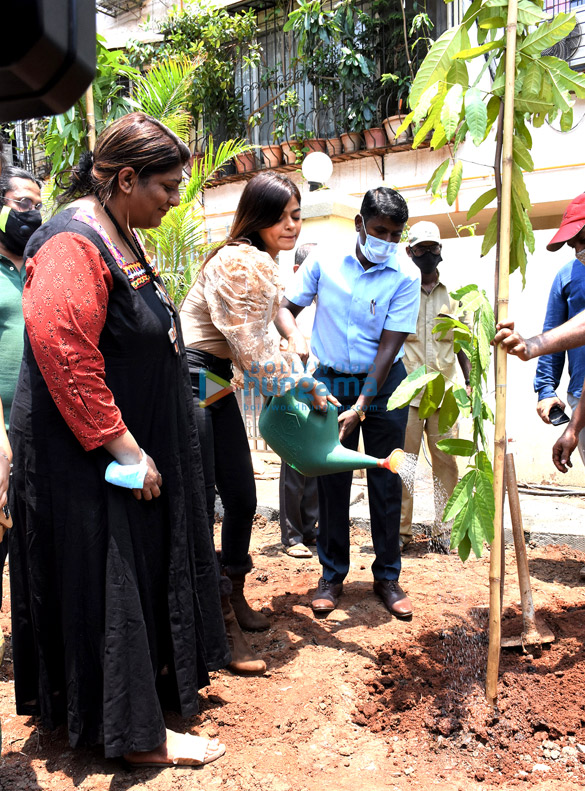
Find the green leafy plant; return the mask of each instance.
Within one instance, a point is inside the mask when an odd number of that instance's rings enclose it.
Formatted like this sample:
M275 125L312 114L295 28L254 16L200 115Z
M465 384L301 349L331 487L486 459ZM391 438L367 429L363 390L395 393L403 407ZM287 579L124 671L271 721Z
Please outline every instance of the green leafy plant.
M186 0L183 7L173 6L167 18L157 25L165 40L153 51L149 52L150 62L156 62L162 59L186 57L195 64L190 86L189 109L200 134L205 138L212 134L217 140L242 136L246 133L244 105L241 92L236 84L234 63L240 60L254 66L259 66L261 49L256 40L256 19L254 10L231 12L211 0Z
M174 302L179 305L195 280L206 256L215 245L205 242L204 215L202 201L203 189L230 160L239 154L254 149L245 140L221 142L215 150L213 138L209 137L204 157L194 161L191 175L187 184L182 186L180 204L166 214L157 228L141 231L142 237L149 251L161 270L161 275Z
M96 134L115 120L131 111L130 105L126 96L128 81L138 79L140 73L130 66L127 58L122 51L110 51L105 48L103 37L98 36L96 44L97 64L96 75L92 84ZM79 159L81 153L89 148L89 126L87 116L86 98L84 94L66 113L49 118L43 136L43 143L46 155L50 162L50 177L54 178L57 174L72 167Z
M451 535L451 548L457 548L461 559L465 562L472 548L477 557L481 557L484 542L491 543L493 536L493 524L495 508L493 489L493 472L488 439L483 425L486 420L493 422L493 414L486 400L487 378L491 360L491 345L495 332L494 312L485 294L474 285L469 285L451 294L454 299L460 301L461 311L471 318L469 325L450 317L439 317L433 330L443 339L448 332L452 334L455 352L462 350L471 362L470 379L471 397L465 389L446 379L441 372L422 366L407 377L394 392L388 402L388 410L404 407L425 388L419 407L419 418L426 419L439 409L439 431L443 434L448 432L460 417L471 417L473 425L472 439L442 439L437 446L444 452L469 458L467 470L455 488L445 507L443 518L445 522L453 520Z
M139 76L133 84L132 95L127 101L133 109L142 111L162 121L183 140L189 140L192 124L192 118L188 108L191 84L196 70L195 65L186 58L172 59L157 61L144 75Z
M399 129L398 134L412 122L417 130L413 142L414 149L430 134L433 150L449 146L450 155L436 168L426 188L436 194L440 194L446 180L445 196L450 206L456 199L463 179L463 162L456 157L462 141L470 139L477 147L487 140L495 124L500 141L503 127L502 112L505 77L505 32L508 9L507 0L473 0L460 25L446 31L433 45L417 73L409 97L411 111ZM511 234L510 271L519 269L525 279L527 253L534 253L534 236L529 215L531 204L522 173L534 169L531 153L532 138L527 122L537 128L558 118L562 131L572 127L574 97L585 98L585 76L572 70L566 62L542 53L572 32L576 22L575 14L559 13L551 21L542 10L542 0L518 0L517 51L514 77L515 95ZM478 198L468 211L469 220L500 195L501 153L499 147L494 165L496 185ZM497 212L494 212L486 231L481 253L485 256L497 242ZM478 46L471 46L469 31L477 25ZM468 68L468 63L478 62L480 68ZM491 81L489 67L495 75Z
M514 75L505 75L507 0L474 0L459 25L448 30L434 43L417 73L409 97L411 111L397 131L397 135L412 123L416 129L413 145L415 149L430 133L432 149L448 147L450 155L436 168L426 187L435 195L444 194L450 206L456 200L463 178L463 163L457 156L460 144L469 138L475 146L481 146L496 127L495 185L482 194L469 209L468 218L474 217L494 200L499 201L485 232L481 253L485 256L498 242L498 222L502 212L500 207L503 127L503 100L506 76L514 80L514 116L513 121L510 272L519 269L525 279L528 252L534 253L535 241L529 214L531 205L522 172L535 169L531 155L532 139L527 122L536 127L559 118L562 130L572 126L574 96L585 98L585 77L571 70L566 62L544 54L544 50L568 35L575 27L575 14L560 13L551 20L543 13L541 0L519 0ZM493 540L493 495L489 498L487 483L493 480L492 466L483 431L483 421L493 416L483 397L482 382L489 363L490 342L494 332L494 316L484 296L481 300L474 285L457 292L469 312L474 311L474 334L466 341L464 327L455 326L452 319L440 319L438 330L453 329L456 341L471 359L471 413L474 424L473 441L444 441L443 449L450 453L474 456L473 466L459 484L447 504L443 519L454 519L451 542L465 560L472 547L476 555L484 542ZM431 387L431 395L438 407L440 384ZM469 33L477 25L478 46L472 46Z
M289 89L278 103L273 106L274 117L272 134L276 142L280 142L286 140L288 135L288 131L296 115L299 105L299 97L296 89Z

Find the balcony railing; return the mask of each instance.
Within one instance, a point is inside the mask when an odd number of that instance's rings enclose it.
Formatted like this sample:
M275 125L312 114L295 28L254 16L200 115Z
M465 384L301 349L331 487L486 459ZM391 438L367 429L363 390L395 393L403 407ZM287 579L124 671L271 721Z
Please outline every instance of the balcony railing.
M362 132L365 127L381 127L384 119L396 114L399 104L393 83L386 90L381 86L380 75L389 72L408 76L407 60L404 53L400 4L381 6L391 21L381 21L374 31L371 51L364 49L365 27L356 22L356 50L375 60L375 73L367 84L342 93L338 87L339 79L334 70L328 75L311 78L298 59L298 43L292 33L282 31L289 9L270 0L254 2L258 26L257 41L262 49L262 63L258 66L243 62L235 63L235 89L242 103L242 114L246 122L240 133L254 144L276 148L280 142L287 148L291 142L298 152L315 147L337 155L343 152L339 139L342 133L350 131ZM223 119L202 118L203 128L215 129L214 138L234 136L233 130L226 129ZM362 0L356 4L359 10L377 19L381 5L373 0ZM361 125L355 117L366 105L373 117ZM332 8L336 3L331 0L324 8ZM404 86L401 92L405 100L408 90ZM294 162L294 153L287 160Z

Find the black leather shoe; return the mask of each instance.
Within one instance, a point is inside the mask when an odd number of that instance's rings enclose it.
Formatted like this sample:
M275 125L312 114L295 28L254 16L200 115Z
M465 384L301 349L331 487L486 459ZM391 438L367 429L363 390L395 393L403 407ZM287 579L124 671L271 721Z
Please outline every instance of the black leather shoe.
M343 583L333 583L328 581L321 577L318 584L318 587L312 599L311 606L314 612L319 614L331 612L337 607L338 600L342 593Z
M398 618L405 619L410 618L413 612L411 603L406 594L400 586L397 580L376 580L373 587L376 594L382 601L390 613Z

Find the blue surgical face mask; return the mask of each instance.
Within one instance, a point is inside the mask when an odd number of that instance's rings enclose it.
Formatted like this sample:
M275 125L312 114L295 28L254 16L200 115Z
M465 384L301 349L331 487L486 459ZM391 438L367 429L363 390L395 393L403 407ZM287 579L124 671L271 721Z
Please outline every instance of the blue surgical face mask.
M367 260L373 263L385 263L393 256L397 254L398 248L398 244L380 239L369 234L366 232L366 240L363 244L358 233L358 242L361 252ZM364 231L366 227L362 217Z

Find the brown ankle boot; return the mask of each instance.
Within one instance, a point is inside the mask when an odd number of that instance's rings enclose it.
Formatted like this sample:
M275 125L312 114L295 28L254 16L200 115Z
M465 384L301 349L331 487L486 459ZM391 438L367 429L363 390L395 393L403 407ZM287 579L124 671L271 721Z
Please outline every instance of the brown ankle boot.
M263 675L266 670L266 663L256 655L247 642L239 626L228 596L221 596L222 611L232 660L227 668L236 675Z
M241 628L250 631L262 631L268 629L270 625L268 618L262 613L256 611L251 608L245 598L244 594L245 574L232 574L228 573L227 576L231 579L232 585L232 592L230 596L230 600L238 622Z

